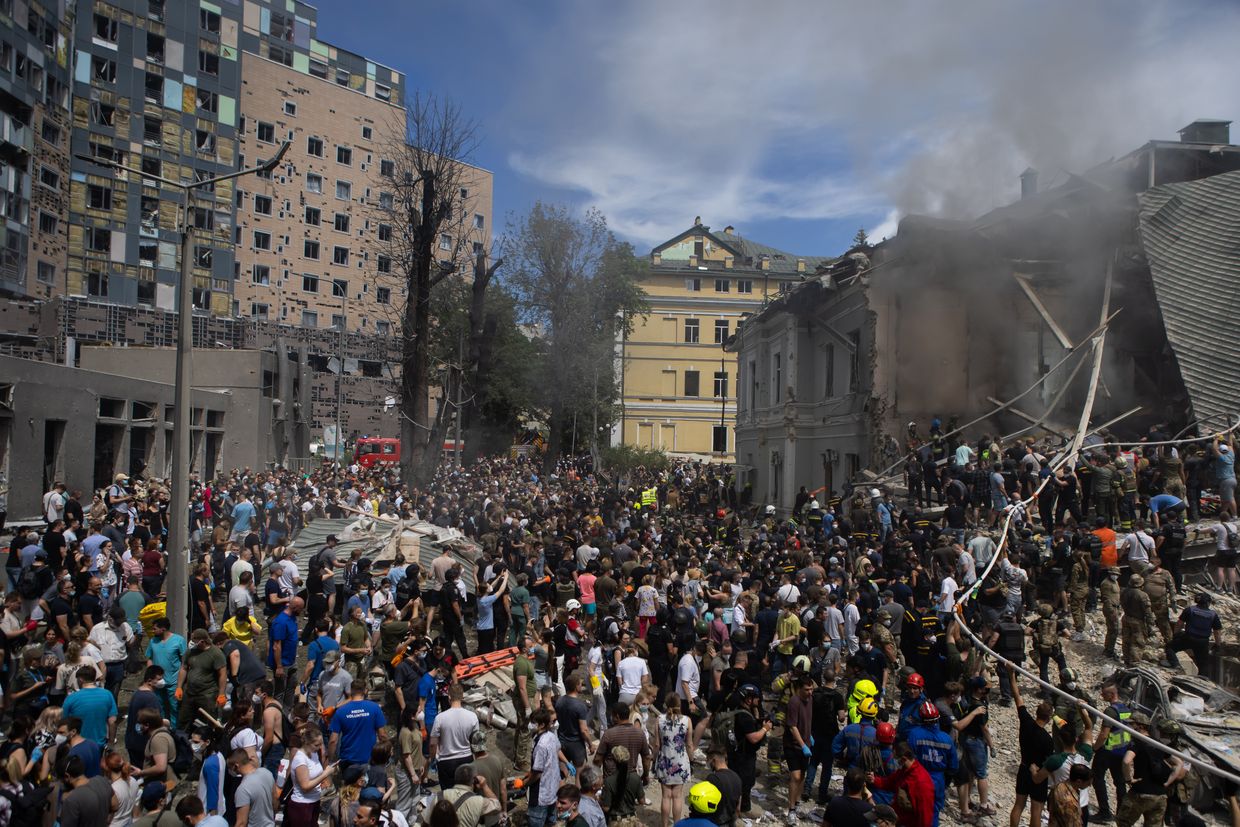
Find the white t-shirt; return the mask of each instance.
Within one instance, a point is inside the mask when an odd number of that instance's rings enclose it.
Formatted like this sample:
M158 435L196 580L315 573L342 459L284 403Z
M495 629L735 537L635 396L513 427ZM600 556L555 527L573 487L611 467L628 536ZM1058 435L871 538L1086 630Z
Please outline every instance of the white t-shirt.
M942 582L940 590L940 598L937 608L938 612L945 612L949 613L954 610L955 602L955 592L958 588L956 581L950 576L945 576Z
M794 603L798 601L800 596L799 588L794 583L789 583L781 586L777 592L777 599L783 603Z
M620 683L620 694L635 695L639 693L642 687L642 678L650 674L647 663L643 658L633 655L622 659L617 666L617 676Z
M1150 552L1155 548L1155 541L1143 531L1127 535L1125 539L1129 563L1135 562L1148 564Z
M295 587L295 581L299 576L299 572L296 563L290 560L281 560L281 568L280 583L282 588L286 589L289 593L294 593Z
M732 621L731 632L734 633L742 629L747 621L746 611L742 603L735 603L732 609Z
M472 711L462 707L445 709L436 716L430 736L433 739L438 738L438 754L441 760L450 760L471 756L470 735L479 728L479 717Z
M298 803L313 803L320 800L322 793L321 788L316 786L309 791L303 791L297 780L297 769L302 766L306 767L310 780L318 776L323 770L323 766L318 759L318 755L308 756L303 750L298 749L290 764L288 782L294 785L291 795L291 800Z
M826 629L829 639L833 641L842 640L844 631L844 618L842 613L836 606L832 606L827 609Z
M261 764L262 759L261 748L263 740L253 729L247 727L237 732L230 741L230 747L233 749L248 749L253 748L258 763Z
M130 827L133 822L133 812L138 800L140 786L137 778L121 778L112 782L112 791L120 804L110 823L110 827Z
M678 664L676 690L678 695L685 701L691 701L698 696L700 685L700 671L695 655L691 652L683 655ZM685 695L685 683L688 683L688 696Z

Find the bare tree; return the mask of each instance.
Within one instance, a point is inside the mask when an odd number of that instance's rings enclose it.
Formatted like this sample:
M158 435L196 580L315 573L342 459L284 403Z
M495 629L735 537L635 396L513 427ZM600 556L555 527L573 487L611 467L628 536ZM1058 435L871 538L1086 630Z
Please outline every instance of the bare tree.
M377 205L377 219L390 227L380 253L388 258L392 279L400 281L404 293L398 329L401 345L399 389L402 482L412 487L426 485L433 476L443 441L448 405L442 403L433 421L431 415L431 389L434 380L431 353L434 324L430 308L433 289L473 257L474 243L484 243L472 222L476 196L469 185L475 178L469 162L478 144L476 124L464 116L455 102L416 92L406 103L405 118L390 124L384 152L391 165L381 165L382 186ZM440 385L446 399L452 399L451 383L463 381L451 371L458 366L446 366Z

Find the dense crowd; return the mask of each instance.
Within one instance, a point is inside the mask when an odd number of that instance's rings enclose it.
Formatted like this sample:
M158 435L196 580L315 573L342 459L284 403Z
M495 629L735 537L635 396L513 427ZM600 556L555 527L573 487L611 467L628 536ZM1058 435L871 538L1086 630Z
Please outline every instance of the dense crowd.
M188 595L163 595L169 498L166 486L121 475L88 503L59 484L44 495L44 523L16 528L6 563L8 587L1 623L8 736L0 747L0 825L271 827L496 824L519 818L530 824L735 824L763 809L793 824L805 819L843 827L936 827L946 812L965 824L994 816L989 768L999 734L990 730L992 702L1018 709L1020 762L1010 823L1066 827L1115 819L1123 826L1187 820L1194 774L1128 734L1045 692L1026 703L1016 673L975 646L966 626L1006 661L1028 665L1065 692L1171 744L1180 736L1174 720L1152 721L1125 706L1112 682L1091 696L1065 658L1099 608L1106 628L1105 655L1131 666L1146 658L1172 664L1184 650L1202 667L1223 628L1206 595L1172 617L1172 599L1183 591L1180 563L1203 487L1218 491L1221 512L1214 562L1219 588L1236 590L1234 447L1226 437L1207 441L1200 454L1153 431L1144 444L1094 447L1072 466L1058 467L1054 449L1032 442L956 441L935 420L924 440L909 426L902 493L860 483L840 492L801 489L790 512L749 502L727 468L691 462L608 477L570 459L545 476L529 459L493 459L443 471L426 493L404 489L392 467L325 466L311 473L239 470L215 480L192 480L193 565ZM338 553L336 540L297 556L287 544L307 522L351 515L426 521L462 532L477 558L445 550L430 563ZM497 668L512 678L513 721L503 722L465 705L466 674ZM186 611L190 639L172 633L168 612Z

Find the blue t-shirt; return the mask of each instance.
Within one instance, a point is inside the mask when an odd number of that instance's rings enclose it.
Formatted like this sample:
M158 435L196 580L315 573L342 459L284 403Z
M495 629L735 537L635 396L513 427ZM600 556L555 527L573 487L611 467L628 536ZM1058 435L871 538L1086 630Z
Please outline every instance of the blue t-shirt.
M166 641L153 637L146 649L146 657L154 664L163 668L166 683L169 690L175 689L179 672L187 650L185 639L178 635L172 633Z
M1221 450L1221 446L1218 454L1214 459L1214 469L1217 479L1222 480L1235 479L1235 471L1234 467L1235 459L1233 452L1229 450Z
M84 777L89 778L100 775L101 767L102 747L94 741L88 738L82 733L84 739L81 743L69 748L68 756L78 756L82 761L84 768Z
M340 651L340 645L329 636L321 635L310 643L307 650L307 660L313 662L310 683L316 683L323 670L323 656L330 651Z
M417 684L417 694L419 699L425 698L424 715L427 722L432 721L437 714L437 706L436 679L432 673L426 672Z
M372 750L377 740L377 734L386 724L382 711L378 704L368 700L348 701L338 707L332 717L330 732L339 735L339 743L338 756L340 760L355 763L369 763Z
M81 736L92 741L102 746L107 743L107 718L118 716L118 709L112 693L101 687L91 687L73 692L65 699L62 709L62 717L79 717L82 721Z
M295 664L300 635L296 619L285 612L280 612L272 621L270 631L269 652L267 662L268 666L274 668L276 665L274 659L274 645L277 641L282 642L281 665L287 668Z
M675 823L674 827L716 827L716 823L703 817L695 816L691 816L680 820Z
M256 514L254 506L247 501L239 503L232 508L233 532L235 533L248 532Z
M1153 512L1158 513L1168 508L1172 508L1180 506L1184 504L1183 500L1171 494L1161 493L1150 498L1149 507Z
M498 595L485 595L477 598L476 607L477 611L476 630L492 630L495 628L494 623L494 605L498 598Z

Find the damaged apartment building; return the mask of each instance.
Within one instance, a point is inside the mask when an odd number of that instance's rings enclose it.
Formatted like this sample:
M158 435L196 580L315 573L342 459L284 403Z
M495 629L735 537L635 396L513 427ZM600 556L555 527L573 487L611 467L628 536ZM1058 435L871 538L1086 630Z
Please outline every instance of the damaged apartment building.
M1240 147L1230 143L1228 121L1197 121L1180 131L1180 141L1152 141L1121 157L1041 190L1033 169L1021 176L1021 199L968 222L909 215L901 221L897 236L872 247L854 248L742 322L728 346L737 356L739 369L736 444L738 486L751 488L753 501L790 508L799 486L841 491L865 470L880 472L900 460L907 424L915 422L924 438L932 419L963 423L985 416L1023 393L1017 402L974 426L964 437L1027 435L1053 438L1070 436L1088 389L1090 341L1108 318L1100 382L1090 424L1133 437L1155 423L1206 430L1234 421L1240 345Z

